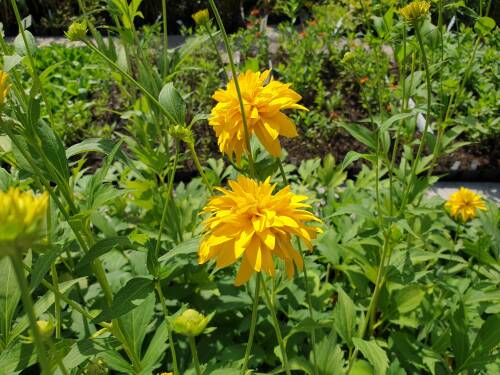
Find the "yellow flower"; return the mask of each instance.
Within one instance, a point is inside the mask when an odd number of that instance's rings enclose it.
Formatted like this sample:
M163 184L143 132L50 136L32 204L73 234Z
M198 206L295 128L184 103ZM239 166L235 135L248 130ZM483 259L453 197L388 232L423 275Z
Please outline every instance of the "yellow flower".
M292 234L302 238L308 247L312 248L311 240L323 231L318 226L306 226L306 222L313 221L322 222L306 209L311 207L303 202L308 197L297 195L291 192L289 186L273 194L276 185L271 185L269 177L265 182L259 182L240 175L236 181L228 181L232 191L221 188L217 188L223 195L213 197L203 211L212 214L204 223L206 233L200 245L199 254L199 263L202 264L215 257L217 267L222 268L233 264L241 257L242 261L234 284L239 285L246 283L254 272L264 272L270 275L275 274L273 255L284 260L288 277L292 277L294 273L294 262L300 270L303 266L301 255L293 247L291 242Z
M74 21L69 27L65 35L69 41L76 41L83 40L85 37L87 33L87 27L86 22L78 22Z
M476 217L477 213L477 209L483 210L487 209L485 204L481 197L481 196L466 188L461 187L458 191L452 194L446 204L446 205L450 210L451 215L454 219L461 218L463 222Z
M24 249L32 244L41 234L45 221L46 212L48 204L48 196L47 192L39 196L35 196L31 191L27 192L22 192L17 188L11 188L6 192L0 192L0 257L4 255L14 255L15 249Z
M53 322L49 320L50 321L42 320L38 320L36 324L41 335L44 339L46 339L51 337L54 331L55 327Z
M175 318L173 323L173 327L174 331L178 333L183 335L192 337L200 335L205 329L212 318L213 314L206 316L193 309L186 309L182 314Z
M159 375L173 375L173 372L163 372Z
M249 71L239 75L238 80L244 104L244 108L247 121L249 136L255 133L261 142L272 155L279 156L281 152L280 143L278 137L279 135L291 138L298 135L295 124L281 111L287 109L307 109L297 103L301 100L301 96L291 89L289 84L284 84L272 79L266 84L271 71L267 70L262 73ZM231 158L234 153L238 161L246 150L245 135L239 101L234 80L230 80L225 90L219 89L214 93L213 98L218 102L211 112L209 123L213 128L218 138L218 144L221 152L226 154Z
M10 84L7 84L8 77L7 73L1 70L0 71L0 106L4 103L5 99L6 98L11 86Z
M426 17L428 15L431 4L426 1L414 1L399 10L399 12L407 22L414 22Z
M197 25L201 25L206 23L209 19L209 13L208 9L203 9L199 11L198 11L191 16Z

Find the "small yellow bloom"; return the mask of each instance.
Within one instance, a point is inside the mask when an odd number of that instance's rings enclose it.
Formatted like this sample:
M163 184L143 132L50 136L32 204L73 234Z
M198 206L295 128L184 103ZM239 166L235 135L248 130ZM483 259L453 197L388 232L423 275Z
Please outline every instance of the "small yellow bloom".
M484 211L487 209L485 204L481 197L481 196L466 188L461 187L458 191L452 194L449 199L446 203L446 207L450 208L450 214L454 219L461 218L463 222L465 222L476 217L477 215L477 208Z
M173 327L174 331L180 334L187 336L194 337L200 335L205 329L214 315L205 316L197 311L193 309L187 309L180 315L176 318L173 323Z
M10 89L11 85L7 83L8 78L8 74L0 69L0 107L4 102Z
M215 257L217 267L222 268L230 265L242 258L241 264L235 281L235 285L241 285L247 282L253 273L262 271L270 275L274 275L275 271L273 256L277 256L285 262L288 278L292 277L294 273L294 264L301 270L303 266L301 255L293 248L291 241L293 235L300 237L311 250L313 240L322 230L316 226L307 226L306 222L322 222L307 210L311 206L303 202L308 198L291 193L289 185L273 195L276 185L271 185L269 177L265 182L259 182L240 175L236 181L228 181L232 191L218 188L222 195L212 197L203 212L212 214L204 223L206 233L200 245L199 254L199 263L202 264Z
M426 17L428 15L431 4L426 1L414 1L399 10L399 12L407 22L414 22Z
M173 375L173 372L163 372L159 375Z
M41 335L44 339L47 339L51 337L54 331L55 327L53 322L49 320L50 321L42 320L38 320L36 324Z
M209 13L208 9L203 9L199 11L198 11L191 16L197 25L201 25L206 24L209 20Z
M30 245L41 236L44 225L48 203L48 196L47 192L39 196L35 196L31 191L27 192L22 192L17 188L11 188L6 192L0 192L0 257L4 255L14 255L15 249L24 249Z
M262 144L274 156L280 156L281 148L278 136L293 137L298 136L295 124L281 110L294 109L308 110L297 103L301 100L301 96L291 89L289 84L285 84L272 80L267 83L271 70L267 70L262 73L249 71L239 75L238 80L244 104L244 109L248 128L249 136L255 133ZM213 98L218 102L212 110L209 125L213 127L217 137L220 151L227 154L231 159L234 153L238 161L246 150L245 135L239 101L234 80L230 80L225 90L219 89L214 93Z
M84 39L87 33L87 27L86 22L78 22L74 21L69 27L67 32L65 32L65 35L69 41L78 41Z

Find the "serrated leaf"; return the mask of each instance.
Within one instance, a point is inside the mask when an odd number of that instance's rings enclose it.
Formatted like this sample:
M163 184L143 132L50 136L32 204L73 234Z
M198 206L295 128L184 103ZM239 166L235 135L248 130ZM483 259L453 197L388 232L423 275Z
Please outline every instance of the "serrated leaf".
M363 340L359 338L353 338L353 343L370 363L373 366L375 375L385 375L386 372L389 365L389 361L386 352L373 340L369 341Z
M145 277L137 277L128 281L118 292L113 300L112 304L98 315L94 320L95 323L116 319L125 314L126 314L140 306L149 296L154 290L153 280Z

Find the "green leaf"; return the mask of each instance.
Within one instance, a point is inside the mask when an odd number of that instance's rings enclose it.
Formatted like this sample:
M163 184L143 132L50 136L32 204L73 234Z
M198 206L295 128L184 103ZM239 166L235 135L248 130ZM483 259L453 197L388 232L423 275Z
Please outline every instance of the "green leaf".
M167 263L171 258L181 255L185 255L195 253L199 250L200 237L196 237L191 239L187 240L176 246L170 250L165 254L159 258L159 262L163 263Z
M155 330L155 333L141 361L142 367L147 370L151 371L155 369L160 362L165 353L167 349L168 329L166 321L163 321L161 325Z
M116 295L110 307L107 308L98 315L93 321L96 323L113 320L135 309L145 301L154 290L153 280L145 277L137 277L128 281L125 286L120 289Z
M363 126L353 123L348 124L340 124L340 126L350 133L353 137L359 141L373 150L376 150L376 138L374 133L370 130Z
M359 153L355 151L349 151L346 155L342 163L342 170L344 170L348 167L354 162L360 159L363 159L368 160L373 162L375 155L373 154L367 154Z
M45 276L49 270L52 263L55 262L58 257L64 250L64 246L55 245L50 252L42 254L37 260L32 268L31 277L30 287L33 292L36 289Z
M55 298L54 294L49 291L45 295L38 299L34 306L35 314L36 318L46 312L54 302ZM29 328L29 321L27 316L23 315L18 321L14 327L11 333L11 340L12 340L20 335ZM72 286L81 281L85 278L78 278L76 279L70 280L59 284L59 289L60 293L66 293Z
M411 285L395 292L394 299L396 304L396 308L400 314L404 314L412 311L419 307L426 293L417 285Z
M66 150L66 156L68 159L76 155L84 153L93 152L97 152L105 154L110 154L115 147L116 143L110 140L99 138L90 138L92 139L87 139L79 143L73 145ZM116 154L116 159L126 162L127 158L121 149L119 149Z
M168 82L162 89L159 95L159 101L161 105L169 115L171 122L175 125L185 125L186 119L186 105L182 97L179 93L175 88L172 82Z
M117 236L103 239L95 243L83 257L78 264L76 268L80 269L90 264L94 260L110 251L117 246L125 248L133 246L127 236Z
M23 57L27 55L27 54L28 49L32 55L36 50L37 46L36 45L36 41L34 37L29 30L24 30L24 33L26 38L27 46L25 43L21 33L17 35L14 41L14 47L17 54Z
M463 305L461 304L452 315L450 324L451 328L451 344L457 367L459 367L463 364L467 357L469 352L470 347L468 335L468 329L467 322Z
M468 357L460 368L460 370L470 368L474 368L479 365L487 364L492 358L490 352L500 344L500 315L490 315L481 327L472 346L471 345L472 350Z
M476 21L474 27L475 31L483 37L490 33L496 26L495 20L489 17L479 17Z
M402 120L407 118L416 116L419 113L424 112L416 109L410 112L400 113L399 113L392 116L388 119L384 121L384 122L380 127L378 131L383 132L387 131L394 122Z
M69 178L69 173L68 164L63 143L61 139L48 124L43 121L39 121L37 127L35 128L41 141L41 150L63 180L68 182Z
M3 65L2 70L6 72L8 72L16 66L22 61L22 57L16 54L12 55L7 55L3 56Z
M34 346L31 344L28 345L19 343L1 352L0 353L0 375L9 375L16 374L26 369L32 365L36 362L36 352Z
M386 352L373 340L369 341L363 340L359 338L353 338L353 343L370 363L373 366L375 375L385 375L389 362Z
M350 345L352 344L352 337L355 330L356 320L356 309L354 304L350 297L348 296L340 286L338 286L338 301L333 312L333 318L334 320L333 327L340 337Z
M146 296L140 303L137 308L134 308L119 318L120 326L122 327L123 333L135 354L140 358L142 354L142 345L147 332L147 328L154 316L155 296L152 287ZM130 295L130 290L127 291Z
M120 342L113 337L98 337L91 339L85 339L77 341L73 344L70 350L63 359L63 363L66 368L70 370L76 368L86 360L100 355L105 352L118 350Z
M4 342L8 342L12 320L21 296L12 264L9 257L4 257L0 259L0 335L4 338Z

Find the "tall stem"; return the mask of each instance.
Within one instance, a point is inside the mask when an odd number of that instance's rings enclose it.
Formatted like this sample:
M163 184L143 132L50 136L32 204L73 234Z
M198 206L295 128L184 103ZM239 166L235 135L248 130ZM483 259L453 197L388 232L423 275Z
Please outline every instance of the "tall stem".
M201 370L196 346L195 339L193 336L189 336L189 344L193 360L193 362L196 372L197 375L201 375Z
M266 299L266 303L270 312L273 324L279 345L281 351L282 357L282 363L284 368L287 375L291 375L291 372L286 351L286 348L282 336L279 324L277 317L275 308L274 303L271 298L268 291L263 279L262 278L260 273L257 273L258 280L263 283L263 287L264 293Z
M225 76L228 83L230 81L229 76L224 65L224 62L217 46L217 44L207 24L205 23L204 22L203 26L209 36L209 37L220 62Z
M193 160L197 169L201 176L203 181L211 193L213 192L213 188L206 175L200 162L196 151L193 143L189 143L188 146L193 157Z
M303 262L304 284L305 289L309 315L314 322L314 316L312 304L312 299L310 291L308 277L308 273L305 256L303 251L302 246L299 239L298 243L299 251ZM314 370L315 375L318 375L318 370L316 348L316 332L314 328L311 331L311 338L312 350L313 358ZM285 171L280 158L277 158L277 160L282 179L285 185L289 184Z
M44 345L43 340L38 328L33 303L31 299L29 288L23 269L23 262L20 255L16 250L16 254L10 257L21 292L21 296L25 311L28 318L33 336L36 349L38 353L38 359L41 369L43 375L52 375L51 368L48 358L47 352Z
M413 184L416 172L420 159L421 154L423 150L430 122L431 111L432 89L430 79L430 74L429 70L428 63L422 38L420 29L421 23L415 23L415 29L417 38L422 55L423 63L426 75L427 103L427 109L426 114L425 125L415 159L414 159L407 186L404 193L400 210L401 215L406 207L409 192Z
M168 33L167 6L167 2L166 0L162 0L162 13L163 35L163 74L165 75L168 59Z
M255 293L253 302L251 322L250 331L246 348L245 355L242 368L241 375L245 375L248 367L248 364L252 348L256 325L260 293L260 281L257 276L255 284Z
M211 8L215 16L218 25L221 32L228 56L229 61L233 79L238 97L244 130L246 147L248 152L249 166L251 175L254 177L255 175L255 171L253 157L251 148L250 143L250 138L245 111L244 104L238 80L238 77L234 63L232 51L227 34L224 27L223 23L217 8L213 0L208 0Z
M172 357L173 366L174 370L174 375L180 375L177 359L176 352L174 344L172 330L170 326L169 315L168 310L161 286L158 279L155 284L155 288L159 297L163 312L167 329L167 333L169 341L169 346Z

